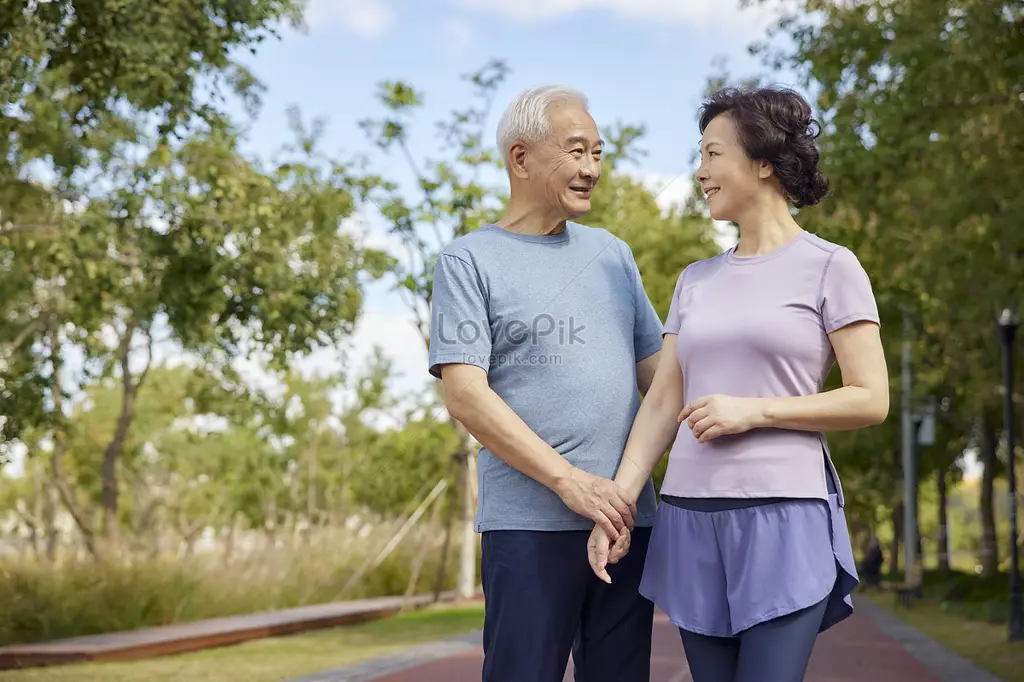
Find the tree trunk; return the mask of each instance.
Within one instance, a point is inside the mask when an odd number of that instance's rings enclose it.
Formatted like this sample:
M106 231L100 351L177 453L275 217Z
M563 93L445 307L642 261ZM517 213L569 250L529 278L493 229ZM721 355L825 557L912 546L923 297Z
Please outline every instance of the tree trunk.
M318 466L318 448L320 435L316 429L314 429L314 442L307 452L307 519L311 531L320 519L317 490Z
M890 575L894 580L899 568L899 555L903 526L903 508L902 503L898 503L893 507L892 514L892 520L893 534L891 542L889 565L889 571Z
M994 485L997 463L997 450L996 435L987 417L983 415L981 421L981 456L983 467L980 490L980 514L982 522L982 545L979 559L982 567L982 577L993 577L998 572L998 550L994 509Z
M53 432L53 443L50 460L50 471L51 481L57 492L59 498L80 531L84 545L89 553L94 559L98 559L98 555L93 527L75 503L74 494L64 478L61 467L63 458L67 448L67 434L64 428L63 397L60 385L60 378L62 371L62 360L61 355L62 345L57 324L53 322L50 333L52 374L50 389L53 411L56 416L56 425Z
M948 521L948 506L947 473L946 468L940 468L937 475L938 493L938 533L937 546L938 570L944 572L949 572L950 568L948 551L949 547L948 540L949 536Z
M48 562L52 564L56 562L57 558L57 549L59 538L56 522L56 508L57 504L54 498L54 491L48 475L44 476L44 521L46 537L46 546L45 555Z
M229 516L229 524L226 538L224 546L223 561L224 565L229 565L233 558L235 548L237 521L236 517L237 513L236 511Z
M464 463L467 474L466 480L468 484L463 490L463 540L461 550L458 596L463 599L470 599L475 595L476 587L477 537L474 525L476 503L474 498L472 483L475 459L475 455L469 454Z
M437 602L443 589L445 579L455 512L458 505L458 492L461 488L461 472L465 471L461 464L461 453L456 453L451 460L452 470L456 475L454 476L455 484L449 487L447 494L447 505L445 525L445 533L435 585L433 600Z
M36 461L33 472L35 492L34 496L37 509L36 516L41 527L38 531L42 536L41 541L45 544L42 551L37 550L38 557L50 564L54 563L56 559L57 536L52 485L49 479L49 475L43 462Z
M116 554L120 543L118 511L119 501L119 488L117 474L117 465L134 416L138 389L142 378L134 382L130 367L130 359L131 343L136 327L134 320L128 323L118 348L118 358L122 374L122 403L114 434L104 451L102 471L102 495L104 535L110 550Z
M476 500L473 492L474 484L473 477L475 460L474 441L471 436L460 423L455 421L456 430L460 437L462 448L461 466L463 470L462 483L462 540L460 554L460 567L457 588L457 596L462 599L469 599L474 596L476 585L476 561L477 557L476 546L477 535L475 531L474 523L476 508Z

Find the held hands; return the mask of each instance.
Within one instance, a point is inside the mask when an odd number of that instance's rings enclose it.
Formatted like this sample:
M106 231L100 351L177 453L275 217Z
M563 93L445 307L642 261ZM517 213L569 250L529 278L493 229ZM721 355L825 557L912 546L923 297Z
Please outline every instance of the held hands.
M565 504L576 513L594 521L598 528L602 528L611 539L618 540L623 531L628 532L633 526L636 514L636 504L628 501L627 495L620 486L610 479L600 477L574 467L566 478L558 484L556 492Z
M595 574L603 581L610 584L612 580L606 569L607 565L616 563L628 552L630 544L630 531L626 530L620 534L618 539L613 545L606 532L599 526L595 526L588 541L588 559L591 567Z
M717 394L703 397L693 401L684 407L678 417L678 423L686 421L694 436L700 443L706 443L720 436L740 434L763 424L763 414L760 408L760 400L755 398L741 398Z

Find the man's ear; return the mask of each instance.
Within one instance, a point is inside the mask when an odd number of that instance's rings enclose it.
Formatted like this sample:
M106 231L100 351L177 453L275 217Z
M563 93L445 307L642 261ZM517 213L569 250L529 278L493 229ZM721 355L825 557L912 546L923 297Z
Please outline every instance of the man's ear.
M758 173L760 179L767 179L773 175L773 168L771 164L766 161L762 161L758 162Z
M508 155L508 171L518 178L523 179L528 178L529 173L526 167L526 158L529 151L527 146L524 142L517 140L510 147Z

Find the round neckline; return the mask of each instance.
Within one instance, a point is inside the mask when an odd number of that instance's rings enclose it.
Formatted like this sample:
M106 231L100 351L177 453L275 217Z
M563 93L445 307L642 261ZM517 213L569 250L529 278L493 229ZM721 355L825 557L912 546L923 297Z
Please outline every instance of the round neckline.
M756 264L771 260L782 255L799 242L803 241L809 234L806 230L802 230L797 235L779 247L772 251L764 254L753 256L739 256L735 254L738 244L730 248L726 253L726 261L732 264L741 265Z
M489 228L498 233L518 240L536 243L557 243L566 241L570 238L571 222L567 221L564 230L558 233L545 235L535 234L527 234L517 233L506 229L494 223L487 223L484 227Z

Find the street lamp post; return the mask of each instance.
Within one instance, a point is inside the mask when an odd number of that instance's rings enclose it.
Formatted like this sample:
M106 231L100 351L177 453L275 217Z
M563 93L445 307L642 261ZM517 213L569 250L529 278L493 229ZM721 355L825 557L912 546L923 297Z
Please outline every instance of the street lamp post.
M934 396L929 396L926 402L917 409L912 412L913 437L912 464L911 472L914 483L912 500L915 523L919 516L918 476L921 464L921 448L935 445L936 427L935 417L937 401ZM914 549L915 562L923 562L922 546L922 539L915 527L914 540L915 544Z
M1004 309L998 321L1003 349L1004 411L1004 422L1006 431L1011 535L1011 565L1010 590L1011 594L1009 632L1010 641L1024 640L1024 610L1022 604L1018 551L1017 511L1014 446L1013 371L1014 340L1018 324L1014 314L1008 309Z

